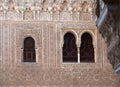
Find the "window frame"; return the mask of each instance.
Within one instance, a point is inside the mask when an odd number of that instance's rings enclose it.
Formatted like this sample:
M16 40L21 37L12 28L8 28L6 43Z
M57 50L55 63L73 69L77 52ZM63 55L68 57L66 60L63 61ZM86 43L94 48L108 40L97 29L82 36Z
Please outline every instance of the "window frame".
M64 28L63 30L62 28L62 36L61 49L61 63L64 64L76 64L74 65L79 64L96 64L97 62L97 32L94 28L90 29L80 29L76 31L76 29L68 29ZM64 37L65 34L69 32L71 33L75 36L76 40L77 49L79 49L77 50L79 53L77 54L78 56L78 61L73 63L74 62L63 62L63 54L62 53L63 51ZM89 33L90 34L92 38L92 42L94 50L94 62L82 62L80 61L80 48L79 50L80 47L81 41L81 37L83 34L84 33ZM79 31L79 33L76 32Z

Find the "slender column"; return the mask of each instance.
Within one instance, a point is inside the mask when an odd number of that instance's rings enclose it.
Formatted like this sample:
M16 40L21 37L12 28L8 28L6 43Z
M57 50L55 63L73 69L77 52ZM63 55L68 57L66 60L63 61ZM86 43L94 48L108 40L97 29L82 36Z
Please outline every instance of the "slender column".
M80 50L78 46L77 49L78 54L77 52L78 59L78 63L80 63Z

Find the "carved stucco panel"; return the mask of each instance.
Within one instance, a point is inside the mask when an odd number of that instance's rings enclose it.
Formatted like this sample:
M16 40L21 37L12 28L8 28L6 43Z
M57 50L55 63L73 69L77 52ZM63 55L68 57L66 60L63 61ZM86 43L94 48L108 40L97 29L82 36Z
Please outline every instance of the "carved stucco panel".
M2 25L2 30L3 28L2 34L3 32L2 37L3 38L2 41L4 44L2 44L3 48L2 50L3 50L2 54L3 60L3 64L7 65L11 64L9 63L10 61L9 62L10 59L10 52L9 54L10 47L9 49L10 45L9 43L10 41L10 34L9 36L10 32L9 33L10 29L10 24L7 23L3 24Z
M41 35L41 31L38 29L32 30L34 29L18 29L16 30L17 36L17 40L16 38L17 44L17 53L16 51L17 55L18 61L17 59L18 63L22 64L20 63L22 63L23 55L23 43L25 38L27 37L31 37L35 40L35 44L36 56L36 60L39 66L39 63L41 66L42 62L42 50L41 52L42 46L41 48L42 44L42 37L38 37Z
M60 20L63 21L71 21L72 19L72 15L68 12L64 12L64 11L60 13Z
M0 20L4 20L5 17L4 12L5 11L0 11Z
M32 20L33 18L33 12L32 11L28 9L29 10L26 10L23 14L23 19L26 20Z
M50 22L51 16L48 12L40 12L40 20L44 21L48 21L49 20Z
M42 53L43 51L42 56L43 60L42 65L43 63L43 67L46 67L44 68L48 67L48 63L49 55L49 29L46 23L43 27L42 32L42 38L43 36L42 40L43 44L42 42Z
M55 66L56 62L56 57L57 59L56 54L56 40L57 42L56 35L56 28L54 24L50 24L48 25L49 29L49 36L50 34L49 39L49 66L51 67L55 67L56 65Z
M18 20L19 18L19 13L18 13L15 11L7 11L6 14L7 20Z

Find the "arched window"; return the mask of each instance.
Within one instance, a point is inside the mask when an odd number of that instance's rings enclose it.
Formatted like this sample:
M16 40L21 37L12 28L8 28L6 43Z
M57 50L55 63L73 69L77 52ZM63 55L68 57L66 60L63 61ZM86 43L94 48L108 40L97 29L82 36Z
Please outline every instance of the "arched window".
M23 56L23 61L26 62L36 62L36 58L35 47L35 42L33 38L31 37L27 37L26 39L25 37L24 43Z
M92 38L90 34L88 33L84 33L82 36L81 40L80 53L80 62L94 62L94 50L92 42Z
M63 62L77 62L77 48L75 42L75 38L73 34L69 33L67 33L66 35L65 33L64 39L63 52Z

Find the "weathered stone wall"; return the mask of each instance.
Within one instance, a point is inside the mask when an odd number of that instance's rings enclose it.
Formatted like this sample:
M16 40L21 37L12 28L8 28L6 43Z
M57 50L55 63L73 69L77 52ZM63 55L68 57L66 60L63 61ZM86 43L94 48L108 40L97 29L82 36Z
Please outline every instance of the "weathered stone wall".
M69 87L67 86L74 87L119 87L118 78L118 77L114 72L111 65L109 63L107 59L106 52L106 46L103 39L97 30L94 23L92 22L75 22L77 23L71 22L52 22L22 21L1 21L0 26L0 57L0 87L45 87L43 86L50 87ZM78 48L80 44L80 37L82 33L86 31L91 32L92 32L94 36L93 38L95 53L95 63L73 63L75 64L67 63L67 64L62 62L62 46L64 33L70 31L76 32L77 37L78 41ZM35 40L36 52L36 56L37 62L35 63L26 63L22 62L22 51L24 38L28 36L32 36Z

